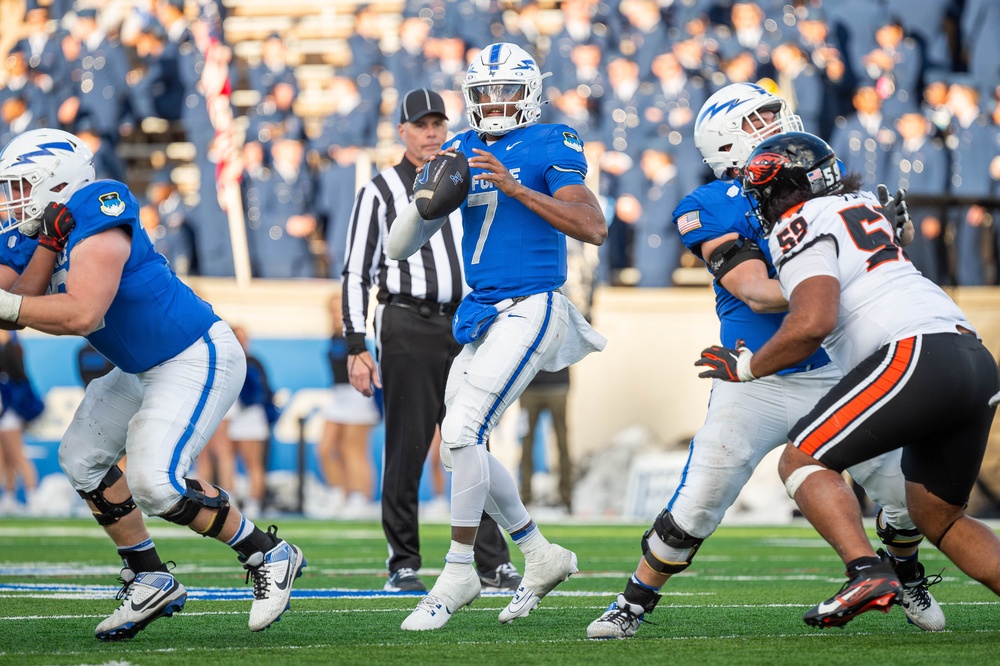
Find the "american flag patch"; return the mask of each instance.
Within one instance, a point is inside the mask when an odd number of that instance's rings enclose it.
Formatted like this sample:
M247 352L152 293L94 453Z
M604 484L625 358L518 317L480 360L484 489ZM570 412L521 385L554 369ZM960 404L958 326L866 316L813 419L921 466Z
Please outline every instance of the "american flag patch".
M683 235L702 226L700 222L700 212L696 210L684 214L677 218L676 222L679 233Z

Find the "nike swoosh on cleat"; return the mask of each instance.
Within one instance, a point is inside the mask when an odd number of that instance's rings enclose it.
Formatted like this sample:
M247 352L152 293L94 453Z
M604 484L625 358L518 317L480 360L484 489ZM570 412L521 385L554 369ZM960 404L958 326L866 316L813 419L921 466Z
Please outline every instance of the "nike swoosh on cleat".
M130 603L131 610L135 612L140 612L144 610L148 607L157 603L165 596L166 596L168 591L165 590L153 596L148 598L140 604L137 605L133 599Z
M836 601L831 602L823 602L819 604L816 608L817 613L822 614L826 614L834 611L840 608L842 606Z
M293 561L289 560L285 570L283 578L280 580L275 580L275 584L277 588L281 590L285 590L288 586L290 581L290 573L292 569L292 562Z

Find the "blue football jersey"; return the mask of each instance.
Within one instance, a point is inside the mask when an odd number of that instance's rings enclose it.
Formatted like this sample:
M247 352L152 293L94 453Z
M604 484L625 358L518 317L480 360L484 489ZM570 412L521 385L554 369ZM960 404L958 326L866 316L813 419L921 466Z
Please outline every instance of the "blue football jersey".
M22 234L18 229L0 235L0 264L8 266L19 274L23 273L31 258L37 245L37 238L31 238Z
M495 303L504 299L556 290L566 281L566 236L518 201L504 194L490 182L473 180L469 196L462 207L463 229L463 250L466 278L480 303ZM575 131L566 125L536 124L509 132L490 146L472 130L457 136L443 147L474 158L473 148L490 152L500 160L516 180L531 189L550 196L564 186L583 184L587 171L582 142ZM484 170L472 169L473 177Z
M139 205L125 184L111 180L99 180L76 191L66 204L75 219L75 226L69 237L66 250L60 254L53 276L52 291L65 292L65 277L70 267L70 256L74 247L86 238L116 227L125 227L131 237L131 253L124 266L118 290L99 328L86 337L93 346L118 367L129 373L142 372L179 354L207 331L219 319L209 304L202 300L173 273L164 257L156 252L139 219Z
M762 238L755 223L751 221L751 205L738 181L719 179L699 187L681 201L672 214L683 242L698 258L702 258L701 247L703 243L732 232L756 242L761 246L769 276L776 277L776 271L772 265L766 239ZM786 313L754 313L750 307L713 281L716 299L716 309L721 325L720 339L723 345L733 348L738 339L742 339L751 350L756 351L777 332ZM820 349L799 365L779 372L785 374L823 365L830 361L824 350Z

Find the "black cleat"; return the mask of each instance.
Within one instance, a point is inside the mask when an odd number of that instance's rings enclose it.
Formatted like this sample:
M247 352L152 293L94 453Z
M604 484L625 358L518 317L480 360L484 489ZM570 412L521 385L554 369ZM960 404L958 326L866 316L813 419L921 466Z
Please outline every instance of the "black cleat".
M821 628L842 626L861 613L871 610L887 612L892 605L902 603L902 586L899 580L888 565L877 565L868 568L862 574L845 584L835 596L819 604L804 614L803 619L807 624Z

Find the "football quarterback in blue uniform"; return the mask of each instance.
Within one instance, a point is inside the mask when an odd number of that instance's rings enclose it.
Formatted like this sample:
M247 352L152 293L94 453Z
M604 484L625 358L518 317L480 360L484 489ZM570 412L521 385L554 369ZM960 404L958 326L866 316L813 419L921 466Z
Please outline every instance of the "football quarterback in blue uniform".
M604 217L594 194L584 184L587 167L581 140L573 129L564 125L539 125L543 76L533 58L516 44L498 43L484 48L470 64L463 87L471 129L446 144L442 150L466 155L472 175L471 190L462 205L464 269L472 291L462 302L452 323L456 339L465 346L452 365L446 388L446 415L441 428L442 461L452 470L452 542L443 572L428 595L401 625L406 631L442 628L455 610L470 603L480 593L480 583L473 564L472 545L484 509L507 531L526 557L522 585L498 618L505 623L527 615L547 593L577 570L576 554L545 539L522 503L513 477L485 447L491 430L539 370L558 370L604 347L606 341L591 328L567 298L558 291L566 279L566 235L600 246L608 234ZM420 219L413 203L401 212L390 231L387 248L390 258L401 259L413 254L441 224Z
M183 609L187 591L162 562L144 523L143 514L161 517L232 546L255 583L249 628L258 632L277 620L289 604L291 582L305 564L301 550L275 536L275 528L263 532L241 514L222 489L188 476L194 461L238 395L247 369L244 352L229 326L173 273L163 256L156 253L139 220L139 206L125 184L113 180L95 180L92 154L77 137L62 131L43 129L24 133L11 141L0 154L1 215L6 219L4 239L38 235L38 246L17 282L0 291L0 320L10 327L30 327L54 335L82 335L117 367L91 383L59 447L59 464L116 545L123 562L121 606L95 629L99 640L129 639L153 620ZM116 464L128 454L127 473Z

